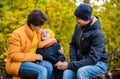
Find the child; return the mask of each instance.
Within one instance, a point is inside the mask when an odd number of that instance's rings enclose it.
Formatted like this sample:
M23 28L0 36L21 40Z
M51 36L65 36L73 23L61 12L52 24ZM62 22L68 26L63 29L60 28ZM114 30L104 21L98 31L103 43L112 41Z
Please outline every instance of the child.
M63 71L56 68L58 67L55 67L55 64L59 61L63 61L61 62L65 61L65 59L64 55L60 52L59 53L60 47L61 47L59 43L55 42L52 42L50 43L43 48L38 48L36 51L37 54L41 54L43 56L43 60L46 60L52 63L53 67L53 71L55 79L62 79L62 77ZM42 32L41 40L45 40L50 39L50 34L49 29L44 29Z

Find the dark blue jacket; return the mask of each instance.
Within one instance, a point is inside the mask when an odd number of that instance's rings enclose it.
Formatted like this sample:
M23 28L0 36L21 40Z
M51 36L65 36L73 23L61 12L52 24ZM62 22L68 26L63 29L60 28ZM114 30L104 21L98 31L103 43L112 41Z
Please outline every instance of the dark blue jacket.
M78 27L80 26L76 25L74 33L72 37L72 40L70 44L70 58L71 62L69 62L68 67L69 69L76 70L81 67L89 65L95 65L98 61L102 61L106 63L107 63L107 55L104 47L105 45L104 37L102 32L101 27L99 20L96 19L92 25L83 27Z
M56 70L57 70L54 65L59 61L65 61L65 59L64 55L59 52L60 48L60 44L58 43L55 44L47 48L38 48L36 51L37 54L41 54L43 56L43 60L46 60L52 63L55 71Z

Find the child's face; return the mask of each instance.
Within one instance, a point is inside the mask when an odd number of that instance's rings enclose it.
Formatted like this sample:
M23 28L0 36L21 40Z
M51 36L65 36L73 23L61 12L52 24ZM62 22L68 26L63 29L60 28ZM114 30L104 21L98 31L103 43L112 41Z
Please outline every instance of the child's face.
M50 35L47 29L46 29L42 31L42 40L50 39Z

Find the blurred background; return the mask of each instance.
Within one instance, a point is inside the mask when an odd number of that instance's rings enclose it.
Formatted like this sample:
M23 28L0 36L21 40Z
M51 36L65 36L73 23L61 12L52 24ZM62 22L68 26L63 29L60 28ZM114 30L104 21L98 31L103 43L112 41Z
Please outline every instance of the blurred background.
M106 43L106 50L108 54L109 64L109 68L110 70L115 69L120 69L119 66L120 68L120 0L0 0L0 73L4 72L3 67L5 63L4 60L6 58L9 41L9 37L13 30L14 30L20 27L26 23L26 20L27 16L31 10L36 9L34 8L40 9L47 15L48 19L48 20L44 26L42 27L45 28L49 28L54 31L55 34L57 39L59 39L59 40L65 51L64 54L67 59L68 62L69 60L69 44L71 40L72 35L74 31L75 23L76 25L74 18L74 11L79 4L84 2L90 4L93 8L93 14L94 16L98 16L101 22L103 32L104 32Z

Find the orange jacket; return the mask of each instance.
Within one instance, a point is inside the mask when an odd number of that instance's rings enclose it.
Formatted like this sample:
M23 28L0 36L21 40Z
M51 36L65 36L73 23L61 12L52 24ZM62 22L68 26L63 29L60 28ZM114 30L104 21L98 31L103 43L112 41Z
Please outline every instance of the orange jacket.
M36 54L32 53L30 53L30 49L32 42L33 37L33 33L29 27L28 27L26 23L24 26L20 27L20 28L15 30L11 35L9 46L8 50L8 54L6 64L6 70L8 74L13 75L18 75L19 69L22 62L27 61L35 61L36 59ZM37 32L39 37L39 41L40 41L38 45L38 48L44 47L44 46L52 41L56 41L55 39L45 40L47 41L42 41L40 40L41 34L41 30L40 30Z

